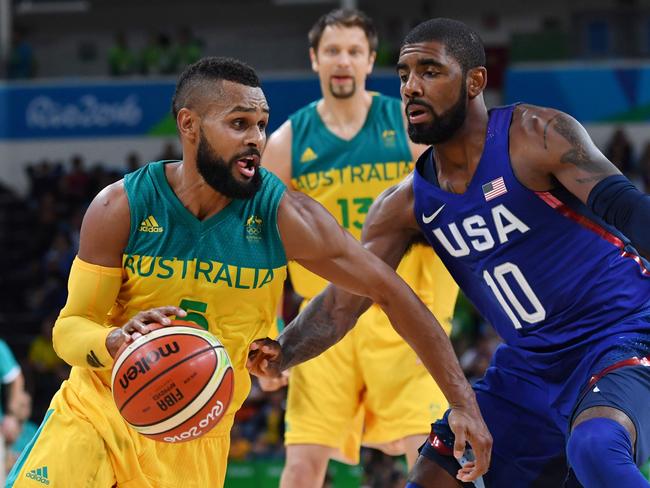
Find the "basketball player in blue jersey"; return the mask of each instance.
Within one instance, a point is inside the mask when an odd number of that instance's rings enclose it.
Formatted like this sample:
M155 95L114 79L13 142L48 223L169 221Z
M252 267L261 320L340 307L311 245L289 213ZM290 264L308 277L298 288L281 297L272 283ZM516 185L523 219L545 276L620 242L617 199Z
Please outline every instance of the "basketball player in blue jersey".
M650 456L650 267L637 251L650 251L650 199L639 191L601 154L578 121L556 110L521 104L487 110L482 95L487 79L484 48L478 35L461 22L437 18L418 25L407 36L401 48L398 69L411 140L433 146L420 157L411 178L385 192L373 206L364 224L364 245L391 265L396 267L410 242L424 235L468 297L497 330L505 343L496 352L484 377L475 387L478 402L494 440L490 469L476 486L503 488L563 487L610 488L650 487L638 469ZM313 301L322 306L306 309L278 338L281 349L269 347L265 370L270 374L301 361L303 353L295 348L300 330L318 322L320 334L308 347L311 355L328 344L327 331L340 336L345 314L358 315L362 301L331 287ZM409 488L475 486L458 480L473 463L457 451L447 415L435 423L410 476Z

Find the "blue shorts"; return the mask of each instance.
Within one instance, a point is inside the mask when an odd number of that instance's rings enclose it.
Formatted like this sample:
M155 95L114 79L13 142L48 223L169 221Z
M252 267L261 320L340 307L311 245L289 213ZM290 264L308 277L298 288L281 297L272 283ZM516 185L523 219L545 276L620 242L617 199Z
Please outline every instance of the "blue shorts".
M579 488L580 484L569 473L565 451L571 418L591 406L611 406L625 412L635 423L637 431L637 463L640 467L650 454L650 409L647 402L650 397L650 367L639 366L622 368L610 372L598 381L599 389L607 393L599 396L592 389L581 395L589 381L591 374L590 368L599 361L588 359L566 369L570 372L563 383L550 382L536 374L513 366L513 351L506 346L498 349L486 374L474 387L480 409L494 440L490 470L483 477L486 488L541 488L556 487ZM448 426L447 414L433 425L431 435L420 450L420 454L438 463L454 476L460 467L449 451L453 446L453 434Z
M650 459L650 360L644 365L623 367L608 373L591 385L587 392L580 400L574 413L573 418L577 417L581 412L589 408L599 406L609 406L622 411L633 421L636 430L635 457L635 463L640 467Z

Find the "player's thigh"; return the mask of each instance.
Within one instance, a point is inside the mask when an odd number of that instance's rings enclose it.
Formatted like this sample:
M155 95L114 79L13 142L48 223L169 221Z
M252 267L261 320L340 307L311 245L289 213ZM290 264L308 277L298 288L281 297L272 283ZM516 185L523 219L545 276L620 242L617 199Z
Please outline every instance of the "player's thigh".
M361 317L358 325L359 329L356 338L356 346L367 391L364 403L366 414L365 428L363 440L364 444L390 443L408 436L428 433L430 423L442 416L447 408L447 402L443 394L415 353L394 331L387 317L373 308ZM405 452L402 445L401 452Z
M650 408L648 408L648 398L650 398L650 366L639 365L621 368L608 373L595 383L577 404L573 418L572 426L590 417L604 417L611 418L620 423L628 430L635 441L635 461L638 466L642 466L650 457Z
M358 412L363 392L363 382L358 370L358 365L353 346L352 335L349 334L337 344L319 356L292 368L289 382L287 403L285 440L286 444L319 444L335 447L339 445L342 433L351 427Z
M9 475L7 487L34 487L36 482L53 487L88 487L107 488L115 485L115 477L109 455L102 438L91 423L53 401L53 407L47 413L35 436L22 453Z

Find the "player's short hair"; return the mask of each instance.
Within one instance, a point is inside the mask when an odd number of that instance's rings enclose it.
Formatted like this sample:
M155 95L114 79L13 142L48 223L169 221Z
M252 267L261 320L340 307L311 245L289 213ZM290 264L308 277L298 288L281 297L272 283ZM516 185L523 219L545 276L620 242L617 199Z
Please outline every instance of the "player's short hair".
M445 46L447 51L461 66L464 72L476 67L485 66L486 60L484 45L478 33L462 22L446 18L434 18L421 23L412 29L405 37L402 46L410 44L434 41L440 42Z
M225 80L252 87L260 87L260 80L254 69L245 63L235 59L226 57L205 57L187 67L180 76L177 82L172 102L172 113L175 120L181 108L191 106L193 98L201 94L205 89L214 88L212 82Z
M317 51L323 33L327 26L357 27L361 28L365 33L369 44L370 52L377 51L378 39L377 31L372 20L362 11L355 9L344 8L334 10L320 17L310 30L308 34L309 45L315 51Z

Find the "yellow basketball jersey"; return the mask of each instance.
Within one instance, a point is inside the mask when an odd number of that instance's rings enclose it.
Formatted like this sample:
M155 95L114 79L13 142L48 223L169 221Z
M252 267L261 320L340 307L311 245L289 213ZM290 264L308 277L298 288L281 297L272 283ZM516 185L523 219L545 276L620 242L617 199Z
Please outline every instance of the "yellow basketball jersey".
M139 311L158 306L177 305L189 312L183 320L192 321L213 333L224 345L232 361L235 374L233 399L224 420L207 435L221 435L230 429L233 417L249 393L250 377L245 365L249 344L256 339L266 337L273 322L286 273L286 256L277 228L277 208L286 188L275 176L262 169L262 188L251 200L234 200L215 216L200 222L183 206L170 187L165 176L164 163L157 162L125 177L125 187L129 200L131 216L131 234L123 258L123 283L117 301L110 314L110 322L120 326Z
M359 240L365 217L375 198L386 189L400 182L413 170L413 162L403 126L401 103L396 99L375 94L365 122L361 130L350 140L342 140L327 128L318 114L315 101L290 117L292 128L292 183L297 190L305 193L318 201L333 214L340 224ZM459 288L429 246L417 245L411 249L398 268L398 272L429 307L435 302L439 320L449 323ZM313 298L327 285L326 281L292 261L289 265L291 279L296 292L307 298Z

